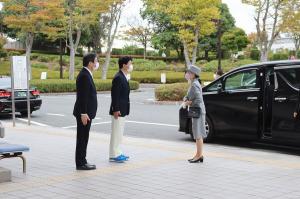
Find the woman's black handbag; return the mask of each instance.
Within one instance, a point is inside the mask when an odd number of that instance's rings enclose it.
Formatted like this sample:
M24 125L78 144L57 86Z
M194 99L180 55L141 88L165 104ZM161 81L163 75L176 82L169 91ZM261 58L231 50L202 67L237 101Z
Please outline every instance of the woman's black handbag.
M200 118L201 112L201 108L199 107L189 107L188 113L188 117L193 118Z

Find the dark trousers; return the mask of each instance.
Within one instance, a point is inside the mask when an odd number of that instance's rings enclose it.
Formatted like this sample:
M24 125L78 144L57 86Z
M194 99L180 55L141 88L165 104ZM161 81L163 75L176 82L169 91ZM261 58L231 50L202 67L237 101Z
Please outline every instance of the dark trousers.
M89 133L91 125L92 120L85 126L83 125L80 117L78 117L76 118L77 122L77 132L76 151L75 157L76 161L76 166L82 166L86 164L87 162L86 157L86 153L89 137Z

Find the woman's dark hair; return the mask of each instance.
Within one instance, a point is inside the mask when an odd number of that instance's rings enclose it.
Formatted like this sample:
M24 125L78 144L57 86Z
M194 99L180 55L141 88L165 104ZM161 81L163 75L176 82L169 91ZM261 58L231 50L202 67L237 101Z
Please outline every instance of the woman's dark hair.
M202 84L202 82L200 78L200 76L195 74L195 78L198 79L199 83Z
M91 61L93 64L97 55L93 53L90 53L86 55L83 57L83 66L86 67L88 66Z
M132 58L128 56L123 56L125 57L120 57L118 62L119 66L119 69L122 69L124 64L127 65L129 61L132 61Z

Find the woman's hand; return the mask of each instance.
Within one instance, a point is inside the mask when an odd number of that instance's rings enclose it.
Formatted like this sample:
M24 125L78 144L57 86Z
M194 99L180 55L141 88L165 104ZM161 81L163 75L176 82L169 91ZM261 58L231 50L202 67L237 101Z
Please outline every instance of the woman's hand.
M187 101L189 100L185 101L185 105L188 106L190 106L192 103L192 101Z
M294 112L293 116L295 117L293 118L297 118L298 114L297 112Z

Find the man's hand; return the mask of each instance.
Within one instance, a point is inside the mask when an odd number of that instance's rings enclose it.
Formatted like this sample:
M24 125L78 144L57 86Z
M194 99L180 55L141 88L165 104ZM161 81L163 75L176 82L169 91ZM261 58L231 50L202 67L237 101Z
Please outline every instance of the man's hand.
M121 114L119 110L118 112L114 112L113 114L115 119L118 119L119 116L121 116Z
M297 112L294 112L293 116L295 117L293 118L297 118L298 114Z
M82 114L81 116L81 120L84 126L86 126L90 120L89 116L86 114Z

